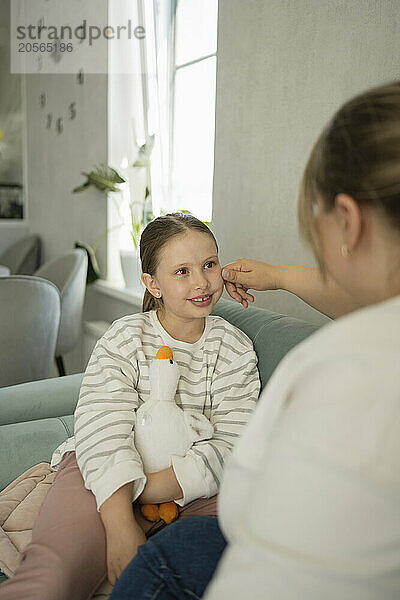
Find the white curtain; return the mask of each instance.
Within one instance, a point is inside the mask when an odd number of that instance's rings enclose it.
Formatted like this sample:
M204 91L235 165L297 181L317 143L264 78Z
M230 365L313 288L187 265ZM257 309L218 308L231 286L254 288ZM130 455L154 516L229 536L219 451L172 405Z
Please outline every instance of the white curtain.
M151 176L153 211L156 216L160 214L161 210L168 211L173 210L171 190L171 166L170 129L172 125L172 68L174 48L173 40L174 22L176 7L176 0L142 0L143 15L146 31L146 51L144 69L146 80L144 99L147 109L147 121L145 125L146 135L155 135L155 143L152 155L152 165Z

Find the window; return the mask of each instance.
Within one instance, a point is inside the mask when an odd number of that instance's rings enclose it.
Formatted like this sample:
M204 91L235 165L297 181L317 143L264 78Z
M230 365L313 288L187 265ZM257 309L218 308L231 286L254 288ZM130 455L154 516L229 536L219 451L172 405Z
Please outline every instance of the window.
M151 57L152 37L147 39L148 91L148 128L150 133L155 132L156 144L154 149L152 171L153 203L155 215L163 211L185 209L190 211L202 220L211 221L214 159L215 107L218 0L157 0L153 3L144 3L146 24L153 18L155 34L154 38L155 58Z
M178 208L186 208L203 220L211 221L212 213L212 197L214 157L215 105L217 34L217 0L178 0L175 24L175 60L173 77L174 85L172 127L172 186L173 204Z
M218 0L137 0L127 2L109 3L110 16L122 23L130 18L144 24L146 35L140 46L140 56L131 49L125 50L118 43L109 49L108 106L108 160L127 181L117 199L109 197L107 218L109 230L107 251L108 279L122 284L122 275L119 263L121 250L134 249L129 230L130 216L129 205L134 202L140 219L146 184L146 173L131 167L137 156L137 148L154 134L155 140L151 158L151 197L154 216L175 210L188 210L202 220L211 222L214 157L215 105ZM125 73L118 68L127 61L141 61L136 73Z

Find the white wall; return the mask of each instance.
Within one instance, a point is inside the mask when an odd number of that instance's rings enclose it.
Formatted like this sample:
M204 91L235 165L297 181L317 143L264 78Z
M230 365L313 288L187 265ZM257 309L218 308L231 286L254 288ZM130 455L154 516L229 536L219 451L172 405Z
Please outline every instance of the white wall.
M74 241L81 240L91 243L106 229L106 196L94 188L72 195L72 189L85 181L80 171L89 171L97 163L107 161L107 130L106 119L107 75L86 75L84 85L78 85L75 75L27 75L28 188L28 215L30 232L39 234L43 241L43 260L47 261L74 247ZM52 112L55 120L60 115L64 120L64 132L58 135L53 124L50 130L46 128L46 112ZM74 120L68 120L68 104L76 101L77 115ZM98 252L99 264L105 270L106 265L104 242ZM44 108L39 107L39 96L42 91L46 91L48 105Z
M10 246L17 241L27 236L29 232L27 223L24 221L19 221L15 223L11 223L11 220L7 220L3 224L0 220L0 255Z
M219 28L213 225L220 243L223 262L245 256L273 263L313 265L313 260L300 241L297 233L296 206L299 181L313 143L324 125L336 109L347 99L365 88L398 78L400 63L400 13L398 0L250 0L219 0ZM314 321L321 321L320 315L287 292L258 293L257 304Z

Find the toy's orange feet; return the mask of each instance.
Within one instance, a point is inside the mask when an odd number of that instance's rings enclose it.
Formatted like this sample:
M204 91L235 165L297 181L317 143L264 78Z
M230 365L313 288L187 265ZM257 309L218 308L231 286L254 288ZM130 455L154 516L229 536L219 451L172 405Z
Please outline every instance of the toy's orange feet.
M178 516L178 508L175 502L171 501L160 504L159 509L159 514L160 518L164 520L168 524L172 523Z
M152 522L157 522L160 518L159 509L157 504L145 504L141 506L141 511L143 516L148 520Z

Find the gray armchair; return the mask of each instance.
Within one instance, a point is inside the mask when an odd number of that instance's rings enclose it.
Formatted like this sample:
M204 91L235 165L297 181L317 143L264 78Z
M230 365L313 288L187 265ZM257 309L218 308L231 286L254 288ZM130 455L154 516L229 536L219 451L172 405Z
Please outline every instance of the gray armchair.
M61 315L59 333L55 352L55 356L58 369L60 375L65 375L65 371L63 355L73 349L79 338L81 327L81 323L86 286L87 267L88 263L86 251L80 249L75 249L58 258L46 263L35 272L35 276L47 279L55 284L60 292L61 300Z
M48 378L51 374L51 369L54 358L60 320L60 296L57 288L51 282L31 276L9 276L0 279L0 387L9 386L20 383Z
M0 255L0 264L7 266L10 270L10 274L28 275L32 275L38 268L40 264L41 244L40 238L36 235L32 235L19 240L6 249L4 253Z

